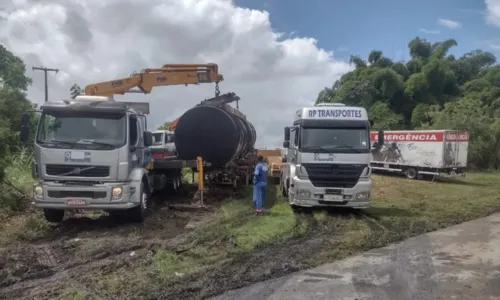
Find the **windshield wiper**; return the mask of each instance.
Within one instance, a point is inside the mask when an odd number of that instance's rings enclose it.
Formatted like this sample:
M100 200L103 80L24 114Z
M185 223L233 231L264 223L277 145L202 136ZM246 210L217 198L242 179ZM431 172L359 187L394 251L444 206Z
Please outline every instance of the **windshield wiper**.
M326 153L328 153L329 152L327 148L320 146L311 146L309 147L303 147L304 151L305 150L320 151Z
M110 148L114 147L114 145L107 143L101 142L97 142L93 140L84 140L82 139L75 143L75 144L82 145L96 145L110 147Z
M341 148L346 148L351 150L355 150L353 151L360 153L358 152L362 152L358 149L357 149L350 145L335 145L337 146L332 146L330 147L334 149Z
M44 144L45 144L49 143L62 145L66 145L71 147L75 145L75 143L73 142L64 141L56 140L45 140L43 141L39 141Z

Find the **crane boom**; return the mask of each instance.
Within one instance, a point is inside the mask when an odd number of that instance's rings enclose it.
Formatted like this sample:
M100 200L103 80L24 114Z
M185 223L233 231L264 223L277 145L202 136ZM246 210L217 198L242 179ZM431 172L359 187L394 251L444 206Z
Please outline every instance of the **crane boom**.
M218 82L223 81L223 75L218 73L218 65L214 63L209 63L205 64L168 64L164 65L160 68L151 68L145 69L140 72L131 74L130 77L108 81L97 83L87 85L84 90L86 95L92 95L112 97L117 94L134 93L142 93L147 94L151 93L153 87L161 86L182 85ZM132 90L137 87L138 89Z

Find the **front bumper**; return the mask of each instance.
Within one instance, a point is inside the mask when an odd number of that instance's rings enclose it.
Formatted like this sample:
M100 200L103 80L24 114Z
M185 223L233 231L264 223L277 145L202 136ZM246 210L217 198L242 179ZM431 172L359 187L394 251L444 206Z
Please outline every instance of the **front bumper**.
M290 204L305 207L343 207L364 209L369 207L370 195L372 184L371 178L360 180L353 188L333 188L315 187L309 179L301 179L296 176L293 180L293 187L290 188ZM339 199L331 200L325 199L325 194L333 194Z
M88 185L70 185L52 182L38 182L34 184L34 191L36 186L40 187L44 190L39 194L34 193L32 200L32 205L37 208L66 209L104 210L123 210L132 208L140 204L133 199L139 197L132 197L136 191L129 183L107 183ZM118 186L122 188L122 192L121 196L114 199L112 196L112 189ZM85 202L75 204L75 199L79 202Z

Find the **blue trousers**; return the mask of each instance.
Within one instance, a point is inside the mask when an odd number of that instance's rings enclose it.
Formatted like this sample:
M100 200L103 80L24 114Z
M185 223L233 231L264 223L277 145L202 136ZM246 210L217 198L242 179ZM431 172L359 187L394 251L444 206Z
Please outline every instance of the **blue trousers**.
M253 196L253 200L255 207L256 211L261 211L262 209L265 198L267 184L264 182L259 182L255 184L254 185Z

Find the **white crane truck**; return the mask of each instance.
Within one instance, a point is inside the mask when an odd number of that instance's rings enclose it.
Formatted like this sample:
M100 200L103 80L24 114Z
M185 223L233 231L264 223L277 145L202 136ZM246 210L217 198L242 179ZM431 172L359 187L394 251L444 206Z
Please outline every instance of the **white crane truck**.
M125 211L127 217L134 221L142 221L150 209L151 204L150 195L156 190L164 188L168 182L181 183L182 160L172 161L162 164L160 168L153 167L157 163L152 161L148 165L149 147L153 144L152 134L147 129L146 115L149 111L149 103L127 102L120 102L106 96L77 96L74 100L50 101L43 104L34 142L35 157L32 166L32 172L35 179L32 203L35 207L43 209L47 222L62 222L66 210L72 209L95 210L104 210L110 212ZM24 114L22 118L21 140L27 143L29 130L29 114Z
M366 110L361 107L348 107L343 104L337 103L330 104L322 103L312 107L305 107L297 110L293 126L285 128L285 136L283 145L287 153L281 175L280 185L283 195L287 197L292 208L321 206L326 207L347 207L360 209L369 207L370 194L372 187L370 162L371 158L370 145L370 125ZM378 134L379 144L383 144L384 134Z

